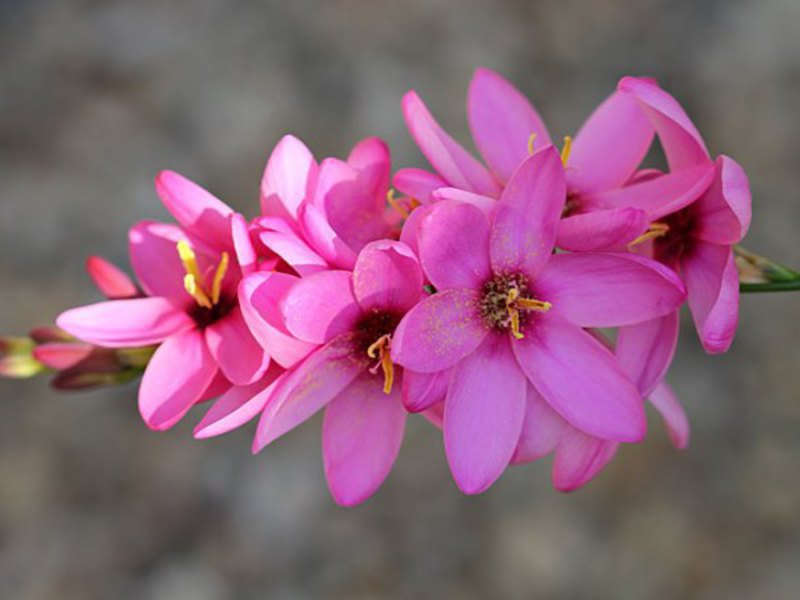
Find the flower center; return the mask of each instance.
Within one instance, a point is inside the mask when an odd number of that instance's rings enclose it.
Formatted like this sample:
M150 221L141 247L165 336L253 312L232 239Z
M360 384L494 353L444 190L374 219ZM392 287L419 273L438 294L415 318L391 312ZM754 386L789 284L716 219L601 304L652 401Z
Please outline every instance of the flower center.
M662 219L662 225L665 229L664 233L655 239L653 248L654 252L654 258L668 265L673 265L687 251L691 237L691 232L694 227L694 215L691 207L687 207Z
M531 312L547 312L552 307L551 303L533 298L528 295L529 290L527 278L520 274L502 274L495 276L484 284L482 297L479 303L479 310L484 321L491 329L504 332L510 330L515 339L521 339L525 336L521 331L527 323Z
M222 283L229 267L229 256L227 252L223 252L216 268L209 286L200 270L195 253L187 241L181 240L177 245L177 250L184 267L185 273L183 281L185 290L195 301L198 310L193 311L193 316L199 325L206 325L220 317L225 313L228 304L222 294Z
M373 312L362 317L356 328L360 335L360 347L357 351L366 353L367 357L377 361L369 370L371 374L377 374L378 370L382 370L384 377L384 383L383 390L385 394L390 394L394 383L394 368L391 358L391 337L401 317L393 313L380 311L382 312Z

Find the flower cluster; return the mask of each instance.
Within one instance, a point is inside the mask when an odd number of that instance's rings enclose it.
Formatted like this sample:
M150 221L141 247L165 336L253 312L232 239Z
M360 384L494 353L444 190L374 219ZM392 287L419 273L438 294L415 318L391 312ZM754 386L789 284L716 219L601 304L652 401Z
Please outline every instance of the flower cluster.
M481 162L442 129L416 93L410 91L401 102L407 126L433 171L407 167L392 174L387 144L373 137L357 144L346 159L317 160L301 140L286 135L273 150L260 185L260 214L249 221L204 189L175 172L164 171L156 179L156 192L177 223L139 222L129 232L130 258L137 282L103 260L93 257L87 267L107 301L68 310L57 318L58 329L5 357L34 370L42 364L58 372L65 388L121 380L143 371L138 403L143 421L154 430L168 430L198 405L208 406L194 431L197 439L220 435L258 418L252 451L258 452L323 409L322 440L324 468L333 498L343 506L361 503L378 489L396 461L408 415L419 412L442 431L447 460L458 488L471 495L487 490L509 465L527 463L553 454L553 485L564 492L586 484L611 460L621 443L639 443L646 434L645 404L648 400L662 417L674 446L686 447L689 433L686 416L664 379L677 346L680 307L687 300L700 342L709 354L728 350L738 323L739 278L732 248L746 234L750 219L750 192L744 170L727 155L712 159L698 131L678 102L651 79L625 77L576 133L555 145L540 115L520 92L496 73L479 68L468 89L467 116ZM657 139L666 158L666 170L645 167L645 159ZM19 358L32 350L34 363Z

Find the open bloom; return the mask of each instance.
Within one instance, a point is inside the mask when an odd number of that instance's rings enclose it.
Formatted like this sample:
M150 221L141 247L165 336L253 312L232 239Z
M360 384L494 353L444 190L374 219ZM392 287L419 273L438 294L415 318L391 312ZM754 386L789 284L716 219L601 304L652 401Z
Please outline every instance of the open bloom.
M292 370L286 373L267 404L258 427L253 447L257 451L306 420L326 405L322 437L325 472L333 498L342 505L354 505L366 499L380 486L392 467L402 440L406 414L401 401L402 372L393 365L390 354L395 327L407 310L416 304L423 294L422 273L416 257L405 244L386 240L369 243L359 254L353 272L334 270L312 274L296 281L278 307L287 328L295 337L319 347Z
M422 301L403 318L395 333L392 349L394 361L412 371L431 373L452 368L444 408L444 439L448 460L459 487L468 494L484 491L504 471L519 441L526 412L526 393L529 383L564 420L584 433L610 441L637 442L644 436L646 426L640 394L608 349L583 328L620 326L645 321L675 310L686 296L682 285L672 271L653 261L625 254L553 254L559 220L566 200L566 183L560 155L550 146L525 159L504 188L491 225L482 211L465 203L440 202L427 211L420 225L419 250L421 265L438 292Z

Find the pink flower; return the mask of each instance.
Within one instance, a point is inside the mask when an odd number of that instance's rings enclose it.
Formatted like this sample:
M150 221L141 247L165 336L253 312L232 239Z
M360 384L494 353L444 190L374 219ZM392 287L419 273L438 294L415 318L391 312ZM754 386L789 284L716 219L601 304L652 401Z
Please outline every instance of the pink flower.
M236 258L247 255L236 250L249 245L249 239L242 239L240 221L226 205L195 184L173 172L162 172L156 180L157 192L182 227L152 222L142 222L131 229L129 237L132 265L145 296L113 300L66 311L57 320L58 326L83 341L109 348L139 347L160 344L148 365L139 389L139 408L145 422L153 429L161 430L171 427L199 401L222 393L232 385L248 385L259 381L267 370L269 358L250 333L241 314L236 292L244 268ZM111 269L94 267L95 278L107 282L116 280L121 288L129 287Z
M566 198L566 181L559 154L550 146L525 159L510 178L501 195L491 225L482 211L462 202L440 202L428 209L420 224L419 251L422 268L438 292L418 304L402 320L393 337L392 358L411 372L432 373L452 368L444 409L444 439L448 460L458 486L467 493L481 493L497 479L512 458L522 432L529 384L559 416L582 433L614 442L637 442L644 436L646 426L640 394L607 348L586 331L585 327L613 327L641 322L675 311L686 295L680 282L670 269L646 259L622 254L553 254L559 221Z
M321 408L326 407L322 437L325 472L333 496L339 504L350 506L362 502L376 491L390 471L399 450L404 431L405 413L401 400L402 372L397 372L389 356L395 327L407 310L416 304L422 296L422 273L415 255L402 243L385 240L368 243L358 255L353 272L333 270L312 274L295 281L278 306L273 305L266 310L280 311L287 330L295 337L318 348L285 375L267 404L258 427L253 446L255 452L306 420Z

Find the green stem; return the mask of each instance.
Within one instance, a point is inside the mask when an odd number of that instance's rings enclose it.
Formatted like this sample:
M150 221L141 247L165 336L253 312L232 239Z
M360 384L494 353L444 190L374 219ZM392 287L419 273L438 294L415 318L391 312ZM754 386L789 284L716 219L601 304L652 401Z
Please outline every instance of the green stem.
M744 293L775 292L800 290L800 279L790 281L771 282L761 283L740 283L740 291Z

